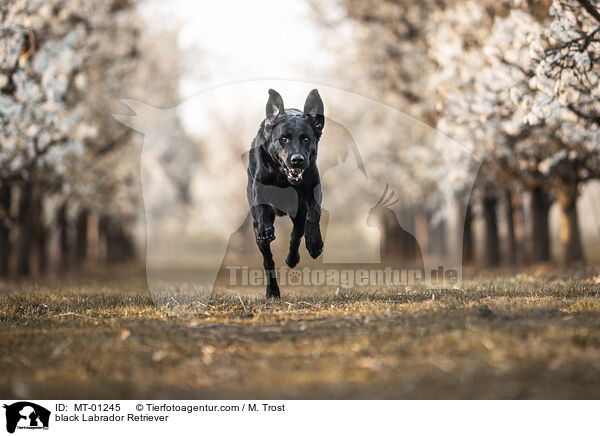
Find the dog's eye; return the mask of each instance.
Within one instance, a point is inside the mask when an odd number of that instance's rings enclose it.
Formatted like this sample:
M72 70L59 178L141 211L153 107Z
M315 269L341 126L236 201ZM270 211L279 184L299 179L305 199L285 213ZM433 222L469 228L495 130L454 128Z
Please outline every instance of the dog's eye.
M280 140L282 143L286 143L289 142L289 138L285 136L282 136L280 139Z
M310 140L310 138L308 137L303 137L302 141L305 143L308 143Z

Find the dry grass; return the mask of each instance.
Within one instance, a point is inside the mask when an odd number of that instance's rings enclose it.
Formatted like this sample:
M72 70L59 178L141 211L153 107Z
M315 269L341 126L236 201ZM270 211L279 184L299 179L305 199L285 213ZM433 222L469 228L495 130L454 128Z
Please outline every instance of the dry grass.
M486 398L599 398L600 390L600 286L594 278L547 278L524 275L513 277L470 280L458 291L402 290L341 291L338 295L288 294L279 302L229 293L213 297L209 302L178 307L179 317L154 306L148 296L136 293L135 286L125 290L116 286L55 287L0 293L0 396L38 398Z

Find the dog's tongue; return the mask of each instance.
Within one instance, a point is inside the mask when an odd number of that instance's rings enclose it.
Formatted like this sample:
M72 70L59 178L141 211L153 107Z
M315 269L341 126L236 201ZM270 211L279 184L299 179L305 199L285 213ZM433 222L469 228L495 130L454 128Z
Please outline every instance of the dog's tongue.
M302 169L296 168L290 168L288 167L284 169L286 173L288 178L291 182L297 182L301 179L303 171Z

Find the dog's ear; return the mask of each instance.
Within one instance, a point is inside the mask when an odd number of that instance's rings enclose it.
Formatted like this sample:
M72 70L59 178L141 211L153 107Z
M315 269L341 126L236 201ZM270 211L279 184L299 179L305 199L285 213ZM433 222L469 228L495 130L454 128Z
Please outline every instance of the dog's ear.
M324 106L321 98L317 90L318 89L313 89L308 95L305 103L304 110L304 115L312 118L314 126L318 132L320 134L324 126Z
M324 116L324 106L320 96L317 89L313 89L308 95L305 103L304 110L304 114L308 116L319 116L317 115Z
M279 93L273 89L269 89L269 97L268 101L266 105L266 115L268 120L272 120L276 118L276 117L284 112L284 107L283 100Z

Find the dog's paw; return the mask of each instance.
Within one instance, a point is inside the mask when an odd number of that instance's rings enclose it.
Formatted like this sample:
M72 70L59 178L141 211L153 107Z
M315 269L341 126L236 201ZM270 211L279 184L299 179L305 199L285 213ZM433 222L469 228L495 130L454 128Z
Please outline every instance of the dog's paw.
M266 293L266 297L269 298L280 298L280 293L279 288L277 284L272 284L274 285L267 285Z
M262 229L257 232L256 239L257 243L264 242L270 242L274 240L275 240L275 235L274 228L272 227L267 227L269 228Z
M312 244L308 244L307 247L309 253L312 258L315 259L322 253L323 249L323 243L321 240L320 242Z
M307 233L305 237L306 241L306 247L311 257L315 259L322 253L323 249L323 243L321 235L319 231L318 231L313 233L314 232Z
M300 259L300 256L298 251L292 252L290 251L286 259L286 263L290 268L294 268L298 263Z

